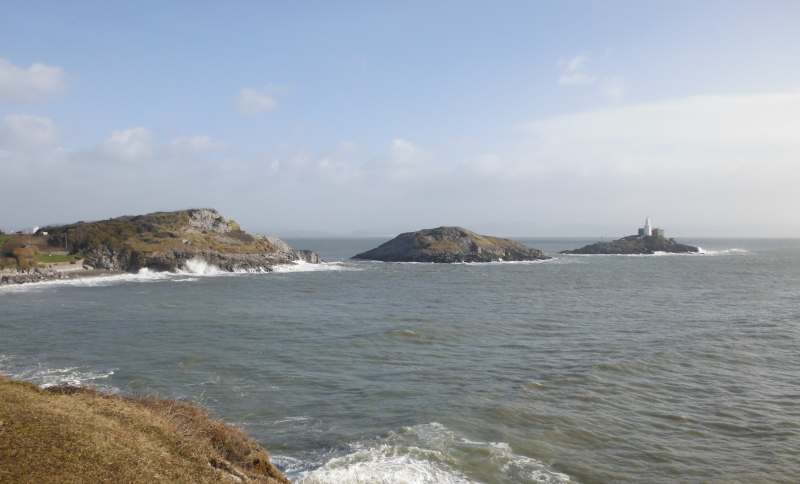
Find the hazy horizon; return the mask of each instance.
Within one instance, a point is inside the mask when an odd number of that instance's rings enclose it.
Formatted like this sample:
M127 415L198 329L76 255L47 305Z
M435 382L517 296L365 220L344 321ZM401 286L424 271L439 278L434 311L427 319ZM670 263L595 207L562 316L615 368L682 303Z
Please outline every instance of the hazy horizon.
M670 236L800 237L800 189L800 50L795 29L800 3L789 1L746 2L636 1L601 0L581 2L429 2L196 4L193 8L147 1L130 4L8 1L0 7L0 226L5 230L194 207L213 207L257 233L391 234L451 224L499 236L616 236L634 232L647 215Z

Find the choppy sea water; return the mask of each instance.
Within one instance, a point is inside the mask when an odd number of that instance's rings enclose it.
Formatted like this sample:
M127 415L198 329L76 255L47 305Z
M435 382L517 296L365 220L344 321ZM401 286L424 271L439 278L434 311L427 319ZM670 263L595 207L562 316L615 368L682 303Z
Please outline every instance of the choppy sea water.
M556 251L582 246L590 240L520 239L554 257L546 262L448 265L357 262L346 258L385 241L381 239L288 239L297 248L316 250L329 264L289 266L276 273L220 275L201 263L187 274L150 273L0 288L0 372L44 385L70 381L97 385L116 392L151 393L205 403L227 422L242 426L264 446L295 483L798 482L800 465L800 240L679 240L705 248L701 255L613 256L559 256Z

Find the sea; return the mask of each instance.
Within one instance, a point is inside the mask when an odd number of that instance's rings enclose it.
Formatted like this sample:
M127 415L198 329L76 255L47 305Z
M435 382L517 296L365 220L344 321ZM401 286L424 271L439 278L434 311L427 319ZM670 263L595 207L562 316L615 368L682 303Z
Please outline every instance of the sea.
M46 386L67 382L90 385L118 394L149 394L203 404L224 422L241 427L268 449L274 461L295 484L350 483L530 484L534 483L797 483L800 473L800 239L680 239L702 248L701 254L636 256L558 255L560 250L578 248L596 239L516 239L553 257L539 262L471 264L388 263L350 260L351 256L385 242L386 238L286 239L294 248L315 250L326 263L286 265L269 274L222 273L198 260L187 273L154 272L0 287L0 373Z

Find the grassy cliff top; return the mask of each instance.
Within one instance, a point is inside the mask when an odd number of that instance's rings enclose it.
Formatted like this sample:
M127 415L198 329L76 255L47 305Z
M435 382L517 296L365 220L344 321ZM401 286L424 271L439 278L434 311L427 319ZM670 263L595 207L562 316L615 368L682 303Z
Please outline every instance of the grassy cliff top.
M145 215L131 216L124 216L97 222L81 222L62 226L44 227L39 231L49 233L49 243L54 246L67 246L71 253L84 253L101 250L116 252L127 250L131 252L153 253L171 249L184 249L188 247L197 250L212 250L223 253L243 254L248 253L277 253L277 248L264 238L255 236L243 231L235 221L225 218L214 209L192 209L173 212L157 212Z
M183 483L246 483L285 484L290 483L269 460L269 454L242 431L210 418L205 410L196 406L157 398L121 398L87 389L66 386L41 389L30 383L15 381L0 376L0 482L24 484L79 483L148 484L155 482Z

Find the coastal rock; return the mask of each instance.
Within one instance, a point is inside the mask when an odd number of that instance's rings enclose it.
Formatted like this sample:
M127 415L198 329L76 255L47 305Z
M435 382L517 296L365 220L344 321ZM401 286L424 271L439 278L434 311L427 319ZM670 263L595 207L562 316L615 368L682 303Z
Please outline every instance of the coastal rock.
M81 255L87 266L108 271L137 271L144 268L156 270L186 270L190 260L202 260L222 271L270 272L275 265L298 262L321 263L320 259L314 252L294 249L285 242L275 237L251 234L240 229L239 224L212 209L192 209L176 212L159 212L145 215L120 217L103 221L42 228L49 234L51 246L68 247L70 254Z
M315 264L322 262L315 252L294 250L284 253L262 253L240 254L229 254L206 250L168 250L144 259L138 259L135 264L140 268L146 268L165 271L174 271L191 270L190 261L201 261L208 266L212 266L221 271L230 272L270 272L275 265L298 262L305 262Z
M445 263L543 260L548 258L539 250L531 248L510 240L480 235L460 227L441 227L414 232L404 233L372 250L357 255L352 258L390 262L422 262Z
M235 230L239 230L238 224L232 220L221 215L217 210L211 209L190 209L185 212L191 217L189 224L184 230L190 233L200 233L203 231L208 231L220 233L227 233Z
M673 239L667 239L664 237L656 235L649 236L643 235L632 235L610 242L600 242L588 245L578 249L561 251L560 254L600 254L633 255L651 255L657 252L674 253L695 253L699 252L698 247L691 246L678 243Z

